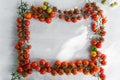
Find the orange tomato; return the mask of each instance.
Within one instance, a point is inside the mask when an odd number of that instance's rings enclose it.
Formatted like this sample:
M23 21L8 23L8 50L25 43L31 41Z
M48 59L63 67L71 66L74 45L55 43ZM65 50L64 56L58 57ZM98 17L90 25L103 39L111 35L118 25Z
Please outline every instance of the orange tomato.
M32 13L30 12L26 12L24 15L25 18L27 19L31 19L32 17Z

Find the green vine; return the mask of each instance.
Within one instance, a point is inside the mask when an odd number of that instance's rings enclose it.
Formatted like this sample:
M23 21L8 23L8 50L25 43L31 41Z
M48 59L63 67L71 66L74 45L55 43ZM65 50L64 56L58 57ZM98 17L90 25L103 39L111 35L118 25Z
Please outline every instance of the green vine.
M12 72L11 76L12 76L11 80L21 80L22 76L23 75L21 75L17 72Z

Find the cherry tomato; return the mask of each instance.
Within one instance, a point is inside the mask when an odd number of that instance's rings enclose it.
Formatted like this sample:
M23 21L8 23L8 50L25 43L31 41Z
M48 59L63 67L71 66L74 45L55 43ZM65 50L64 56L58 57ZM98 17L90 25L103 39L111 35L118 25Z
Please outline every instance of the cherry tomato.
M24 23L27 27L28 26L30 25L30 21L29 20L25 20Z
M22 18L17 18L17 22L19 23L22 23Z
M21 73L23 72L23 68L22 67L18 67L17 70L20 74Z
M78 59L78 61L77 59L75 63L78 67L82 65L82 60Z
M45 65L46 61L43 59L41 59L39 63L41 64L39 65Z
M47 70L46 68L42 68L40 71L41 74L45 74Z
M89 63L89 61L85 59L82 61L83 66L84 65L88 65Z
M32 69L28 69L27 73L30 74L34 73L33 72L33 70Z
M98 48L101 48L102 46L102 42L101 44L100 42L96 44L97 49Z
M106 77L106 75L104 74L100 74L100 78L102 79L105 79Z
M47 24L48 22L48 24L52 22L52 19L51 18L46 18L45 20Z
M54 66L55 68L59 68L61 65L61 63L58 59L56 62L55 60Z
M72 21L74 23L78 22L77 21L77 18L73 18Z
M38 71L40 71L41 67L40 66L36 66L35 69Z
M63 68L67 68L68 67L68 63L65 61L61 63L61 67Z
M30 12L26 12L24 15L25 18L27 19L31 19L32 17L32 13Z
M46 62L45 65L45 67L48 67L46 68L50 67L50 63L48 62Z
M55 16L55 12L52 11L50 14L50 18L54 18Z
M91 42L92 46L95 46L97 43L98 42L94 39L92 39Z
M34 67L38 66L38 63L35 61L31 63L32 68L36 68Z

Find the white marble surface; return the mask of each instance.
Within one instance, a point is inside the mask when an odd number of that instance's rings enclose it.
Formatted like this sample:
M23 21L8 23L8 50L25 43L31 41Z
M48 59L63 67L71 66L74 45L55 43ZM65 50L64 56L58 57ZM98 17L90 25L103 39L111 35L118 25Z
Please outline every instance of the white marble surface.
M89 58L89 53L87 50L89 47L89 41L87 37L88 30L87 32L87 30L90 20L84 21L79 22L75 24L71 23L67 23L64 21L55 18L52 23L48 25L44 23L40 23L39 21L32 20L31 23L31 39L30 43L34 46L33 47L31 51L31 60L39 60L39 58L45 58L45 59L50 61L51 62L56 59L65 60L73 60L77 58ZM17 17L17 5L19 4L20 0L0 0L0 80L10 80L10 76L11 72L15 70L17 63L16 59L17 55L17 53L15 49L14 48L14 44L16 43L17 39L16 24L15 20ZM107 34L106 38L105 36L105 41L101 50L104 53L108 55L107 59L108 63L105 67L105 72L107 75L107 80L119 80L120 78L120 60L120 36L119 38L120 32L120 7L112 9L102 5L98 4L101 8L104 8L105 14L109 20L106 26ZM44 76L39 74L38 72L34 72L33 74L29 76L26 80L97 80L97 79L89 75L90 76L85 76L81 73L76 76L70 75L72 76L60 76L52 77L52 76L48 74L44 75ZM81 3L85 1L76 0L52 0L48 0L52 5L56 5L58 7L62 9L68 9L78 6L82 7ZM28 4L33 4L38 5L42 4L43 0L24 0L30 3Z

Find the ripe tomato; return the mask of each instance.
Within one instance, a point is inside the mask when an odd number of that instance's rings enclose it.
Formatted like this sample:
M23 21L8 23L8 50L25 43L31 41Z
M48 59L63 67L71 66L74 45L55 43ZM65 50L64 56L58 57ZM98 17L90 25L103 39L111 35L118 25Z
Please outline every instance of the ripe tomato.
M97 21L99 18L99 16L95 15L91 18L95 21Z
M45 74L47 70L46 68L42 68L40 71L41 74Z
M102 65L106 65L108 63L104 60L100 62Z
M101 54L100 57L101 59L105 60L106 59L106 55L105 54Z
M35 19L38 19L38 14L33 14L33 18Z
M94 39L93 40L92 38L91 43L94 47L97 43L98 42Z
M22 18L17 18L17 22L19 23L22 23Z
M28 63L25 67L26 69L30 69L31 67L30 63L29 65Z
M63 68L67 68L68 67L68 63L65 61L61 63L61 67Z
M33 72L33 70L32 69L28 69L27 73L30 74L34 73Z
M29 74L25 72L23 75L23 76L25 79L28 75Z
M41 64L39 65L45 65L46 61L43 59L41 59L39 63Z
M51 74L54 76L58 75L57 74L57 71L56 70L52 70Z
M58 59L56 62L55 60L54 66L55 68L59 68L61 65L61 63Z
M100 67L100 73L104 73L104 68Z
M96 74L95 73L95 72L92 68L90 71L91 76L92 75Z
M48 67L46 68L50 67L50 63L48 62L46 62L45 65L45 67Z
M84 75L88 75L89 73L89 71L85 69L83 69L83 71Z
M52 22L52 19L51 18L46 18L45 20L47 24L48 22L48 24Z
M55 16L55 12L52 11L50 14L50 18L54 18Z
M65 71L66 75L70 75L71 74L71 70L69 69L65 69Z
M79 72L78 71L77 69L73 69L72 71L73 75L75 75Z
M88 15L84 15L84 19L87 19L88 17Z
M72 18L72 22L75 23L77 22L77 18Z
M17 70L20 74L21 73L23 72L23 68L22 67L18 67Z
M84 65L85 66L89 64L89 61L85 59L82 61L83 66Z
M82 65L82 60L78 59L80 60L76 60L75 64L79 67L80 66Z
M30 12L26 12L24 15L25 18L27 19L31 19L32 17L32 13Z
M102 42L101 44L100 42L96 44L97 49L98 48L101 48L102 46Z
M20 47L17 43L15 46L15 50L16 48L18 50Z
M36 68L34 67L38 66L38 63L35 61L31 63L32 68Z
M40 71L41 67L40 66L36 66L35 69L38 71Z
M49 67L48 66L47 71L48 73L52 71L53 70Z
M62 19L63 17L63 15L59 15L59 19Z
M102 22L104 25L107 21L107 19L105 18L104 19L103 17Z
M26 42L23 40L19 40L18 43L20 45L22 45Z
M38 9L34 6L32 6L31 9L32 11L36 11Z
M27 27L28 26L30 25L30 21L29 20L25 20L24 23Z
M83 68L82 67L78 67L78 71L81 72L83 72Z
M105 79L106 77L106 75L104 74L100 74L100 78L102 79Z
M75 63L71 61L71 62L68 63L71 68L74 68L75 67Z
M72 20L69 18L65 18L66 22L70 22Z
M79 16L78 15L77 20L81 20L82 18L83 17Z
M96 29L97 25L94 21L91 25L92 27L92 29Z
M45 20L45 18L44 17L41 17L40 16L39 21L44 22Z

